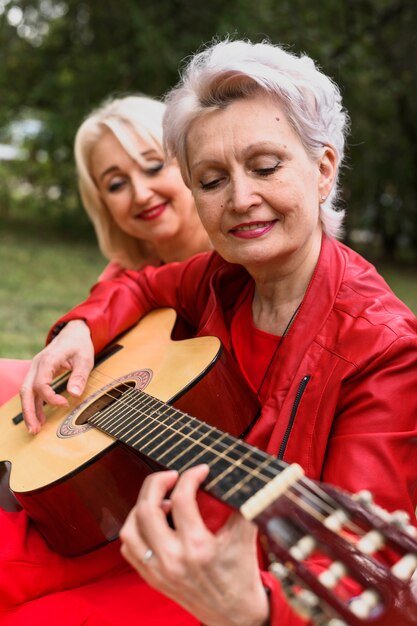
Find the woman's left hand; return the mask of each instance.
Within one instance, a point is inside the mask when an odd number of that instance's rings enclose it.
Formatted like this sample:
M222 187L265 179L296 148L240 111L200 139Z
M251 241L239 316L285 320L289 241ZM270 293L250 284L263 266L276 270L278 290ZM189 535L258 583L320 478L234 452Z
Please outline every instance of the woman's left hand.
M214 534L206 527L199 511L196 496L199 487L208 474L209 468L205 465L200 465L184 472L179 478L176 471L160 472L147 477L143 485L136 504L129 515L121 532L122 554L148 583L181 605L207 626L263 626L268 623L269 609L268 599L262 584L258 566L256 542L256 528L237 513L233 514L221 530ZM169 527L166 515L171 512L175 528Z

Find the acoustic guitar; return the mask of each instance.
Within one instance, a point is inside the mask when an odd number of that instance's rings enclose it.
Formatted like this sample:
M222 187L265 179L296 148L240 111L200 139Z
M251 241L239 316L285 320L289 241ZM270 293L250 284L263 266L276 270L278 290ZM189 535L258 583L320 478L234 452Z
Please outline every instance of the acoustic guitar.
M402 512L389 513L374 504L368 493L353 495L306 478L298 464L286 464L241 440L257 419L258 403L216 337L202 337L177 342L170 339L177 315L170 309L155 310L101 354L91 374L84 395L67 409L46 407L47 421L37 436L27 434L17 397L0 408L0 459L10 462L10 489L53 549L64 555L82 554L116 538L146 475L158 468L182 470L203 462L211 468L202 488L257 524L272 573L277 576L293 608L318 626L417 626L417 590L412 578L417 568L417 534ZM55 389L64 394L68 373L54 382Z

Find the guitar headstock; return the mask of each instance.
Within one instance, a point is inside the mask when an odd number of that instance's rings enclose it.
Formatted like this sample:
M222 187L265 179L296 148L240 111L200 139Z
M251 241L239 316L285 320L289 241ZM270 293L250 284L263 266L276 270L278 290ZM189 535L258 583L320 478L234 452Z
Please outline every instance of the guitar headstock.
M270 562L270 571L279 578L283 589L295 610L318 626L395 626L417 626L417 579L413 582L412 578L417 569L417 531L409 522L407 515L400 511L390 513L374 504L368 492L362 492L353 496L336 488L302 478L298 481L254 519L260 530L260 535Z

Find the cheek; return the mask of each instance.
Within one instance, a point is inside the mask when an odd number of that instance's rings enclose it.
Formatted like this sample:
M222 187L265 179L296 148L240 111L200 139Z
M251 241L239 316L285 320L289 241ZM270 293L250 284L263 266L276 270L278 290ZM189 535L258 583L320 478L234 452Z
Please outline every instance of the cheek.
M107 208L110 214L116 222L117 222L124 218L126 212L130 206L130 200L126 197L119 197L116 199L114 198L106 203Z
M171 170L166 172L164 177L161 177L158 183L159 193L164 196L173 200L179 199L181 200L189 195L189 191L182 179L180 172L176 169Z
M197 210L198 214L203 225L208 231L211 228L215 220L215 211L214 211L211 203L204 197L199 194L194 192L193 195L194 200Z

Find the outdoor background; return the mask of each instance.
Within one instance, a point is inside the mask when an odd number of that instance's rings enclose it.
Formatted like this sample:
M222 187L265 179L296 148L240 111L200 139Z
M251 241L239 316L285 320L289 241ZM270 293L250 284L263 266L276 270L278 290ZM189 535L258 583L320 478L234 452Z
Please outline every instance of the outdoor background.
M0 0L0 356L28 357L41 348L47 331L56 318L85 297L105 263L96 246L92 228L85 216L78 196L72 150L74 135L82 119L107 96L141 92L160 97L176 82L181 61L215 36L247 37L257 41L265 38L288 45L295 52L305 51L340 85L351 120L346 166L342 174L343 205L348 211L346 241L374 262L397 294L417 313L417 3L413 0L252 0L32 0Z

